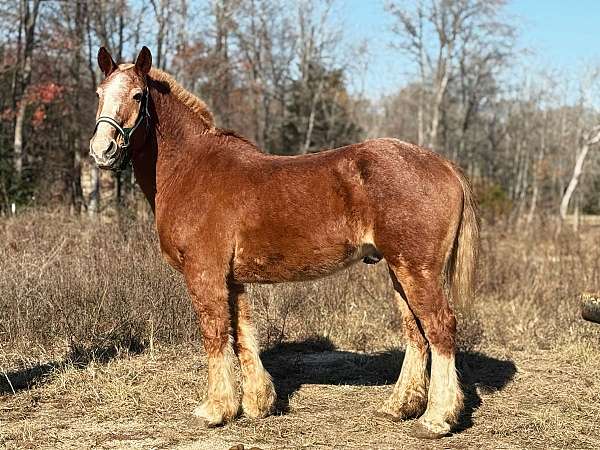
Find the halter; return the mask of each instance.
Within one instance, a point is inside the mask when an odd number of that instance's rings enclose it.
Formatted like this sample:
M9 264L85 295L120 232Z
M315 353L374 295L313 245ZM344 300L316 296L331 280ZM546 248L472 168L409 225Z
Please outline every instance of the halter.
M142 94L142 98L140 101L140 108L137 119L133 126L128 128L123 127L113 118L106 116L100 116L96 122L93 135L95 134L100 123L106 123L112 126L123 139L123 144L120 146L121 150L125 152L125 156L123 158L118 170L124 169L130 161L131 157L131 149L129 148L131 143L131 137L140 124L145 120L147 129L149 125L149 117L148 103L149 97L148 90L146 87Z

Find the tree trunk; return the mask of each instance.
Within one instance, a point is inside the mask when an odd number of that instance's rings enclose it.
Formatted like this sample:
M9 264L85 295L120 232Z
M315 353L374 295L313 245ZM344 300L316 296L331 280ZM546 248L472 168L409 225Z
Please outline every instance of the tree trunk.
M116 217L118 213L118 208L117 201L118 191L117 187L118 183L116 174L113 171L101 170L99 174L100 196L100 202L99 200L102 216L102 220L113 221Z
M16 176L19 181L21 177L23 164L23 126L26 109L26 101L23 97L19 102L17 106L14 137L14 161L13 163Z
M565 191L561 200L560 207L560 216L563 221L566 218L568 211L569 204L578 185L583 170L583 166L591 146L599 142L600 142L600 126L598 126L588 134L578 152L572 176L566 190Z
M321 93L323 88L324 81L325 80L321 79L318 86L317 91L313 95L310 113L307 122L307 127L303 146L300 151L300 154L306 154L309 150L313 132L315 119L316 110Z
M424 133L423 125L424 119L423 115L424 105L424 87L423 82L419 88L418 102L417 119L417 144L422 147L423 143L423 139Z
M91 162L89 158L82 160L80 165L81 169L80 181L83 198L84 198L86 202L88 215L92 217L96 216L99 212L100 192L100 181L99 170L97 166Z
M308 119L308 124L306 133L305 137L305 141L302 148L300 152L300 154L304 154L308 153L312 136L312 132L314 127L314 119L315 113L314 108L312 108Z
M81 99L83 94L83 90L88 88L81 81L81 69L83 62L86 41L85 22L85 16L87 12L83 0L78 0L75 5L75 20L74 41L76 45L74 49L73 67L72 72L78 91L74 99L75 107L75 111L81 111ZM80 214L83 209L84 200L82 196L81 185L81 165L82 155L87 154L84 144L87 140L83 135L80 121L74 121L74 147L72 148L71 197L72 201L71 206L73 212Z
M160 69L165 69L166 64L165 57L165 46L167 37L169 16L172 14L170 0L151 0L151 4L154 10L158 28L156 35L156 43L155 66Z
M445 60L438 64L438 70L437 83L432 110L432 116L428 146L433 149L436 145L442 104L446 91L449 79L448 78L447 65Z
M426 74L426 64L427 64L423 38L423 19L420 14L418 24L418 38L417 42L419 54L419 58L418 65L419 63L420 82L418 99L417 126L417 144L421 147L424 143L424 120L425 98Z
M15 122L14 145L14 167L17 181L19 181L22 173L24 157L24 146L23 131L27 100L26 98L27 90L31 81L32 63L32 57L35 33L35 25L39 10L40 0L34 0L30 8L30 4L29 0L22 0L21 4L22 12L22 26L25 32L25 42L21 70L20 94L17 98L17 106Z
M546 149L546 138L548 118L548 111L546 110L543 115L543 125L540 138L540 150L534 163L533 172L533 180L532 195L529 212L527 218L527 224L530 224L533 220L536 210L539 193L539 187L543 162L544 160Z

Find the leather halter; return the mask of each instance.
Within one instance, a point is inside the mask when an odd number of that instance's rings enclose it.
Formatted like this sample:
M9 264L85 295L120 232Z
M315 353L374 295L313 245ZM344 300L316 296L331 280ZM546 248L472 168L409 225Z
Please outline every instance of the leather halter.
M114 118L107 116L101 116L97 119L93 134L94 136L100 123L106 123L112 126L123 139L123 143L120 147L121 151L125 153L117 170L123 170L131 160L131 151L130 147L132 135L139 126L145 119L146 123L146 127L148 130L150 116L149 113L148 104L149 98L148 89L146 88L142 93L142 97L140 100L140 108L137 119L132 127L122 127ZM90 142L90 152L92 151Z

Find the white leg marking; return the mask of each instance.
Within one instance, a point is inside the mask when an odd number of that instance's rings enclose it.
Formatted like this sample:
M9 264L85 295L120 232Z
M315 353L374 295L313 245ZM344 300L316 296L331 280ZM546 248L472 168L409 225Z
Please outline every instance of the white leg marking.
M402 366L401 372L392 393L379 412L399 420L420 415L425 407L427 400L427 387L428 383L427 368L427 352L423 353L412 343L408 342L406 347L404 360Z
M230 338L221 354L208 356L208 387L207 398L204 402L194 409L193 413L195 416L205 420L208 426L212 426L219 425L232 419L238 414L239 408L239 399L236 391L233 361L235 356Z
M264 367L260 358L258 344L252 324L245 320L239 320L238 325L238 352L243 378L243 392L242 403L243 409L247 416L254 418L260 418L265 417L272 412L276 399L276 392L271 377Z
M451 426L455 424L462 408L463 402L463 395L460 388L456 371L454 354L449 356L442 354L432 346L432 355L431 380L429 388L429 393L427 409L423 416L419 419L419 423L433 434L442 435L450 432Z

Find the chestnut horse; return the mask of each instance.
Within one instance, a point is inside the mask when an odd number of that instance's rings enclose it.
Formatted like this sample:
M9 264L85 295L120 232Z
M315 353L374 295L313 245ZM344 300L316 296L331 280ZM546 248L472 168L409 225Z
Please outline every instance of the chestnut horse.
M136 179L153 209L162 253L171 266L183 273L199 322L208 359L208 397L193 412L211 427L232 420L240 413L240 403L234 375L234 356L239 358L243 380L241 405L245 414L256 419L272 413L276 397L272 380L262 364L244 288L245 283L271 283L315 279L337 271L358 261L375 262L385 258L395 290L396 302L402 314L407 345L401 373L392 393L377 413L396 420L421 416L411 432L420 437L441 437L449 432L460 414L464 402L454 365L456 321L448 300L469 297L478 233L473 197L467 180L451 162L428 150L394 139L377 139L315 154L283 157L262 153L253 143L232 132L217 128L208 107L164 72L151 67L151 52L144 46L134 64L116 64L106 49L100 48L97 61L105 77L98 89L99 102L96 128L90 143L90 152L99 167L118 171L131 158ZM432 356L430 381L427 372L428 350Z

